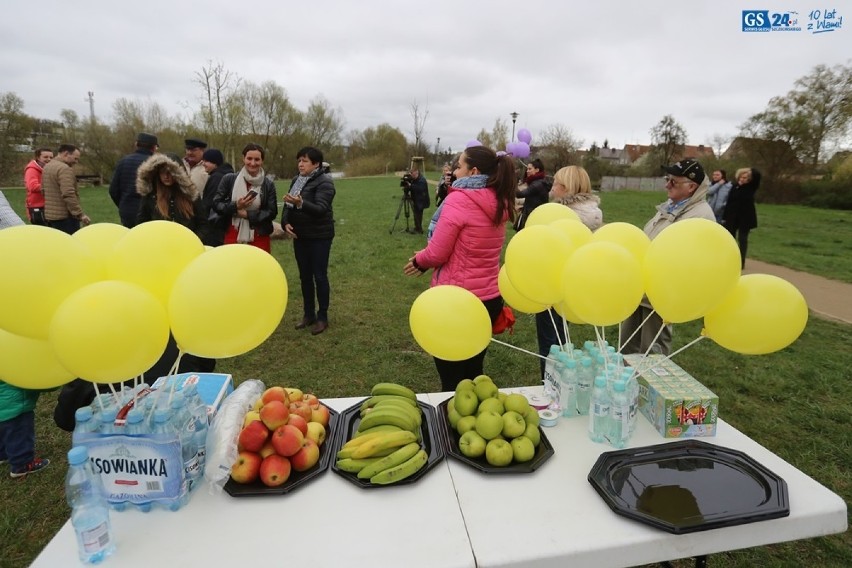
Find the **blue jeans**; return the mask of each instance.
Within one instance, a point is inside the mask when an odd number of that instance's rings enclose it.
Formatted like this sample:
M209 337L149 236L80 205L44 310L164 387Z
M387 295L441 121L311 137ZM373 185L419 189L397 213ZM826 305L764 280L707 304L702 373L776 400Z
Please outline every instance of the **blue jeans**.
M0 422L0 460L8 460L12 471L21 471L35 458L35 436L34 411L27 411L11 419Z
M566 342L566 338L563 323L563 318L553 308L545 311L535 314L538 345L538 351L541 356L548 357L550 346L556 344L561 345ZM545 363L544 359L539 359L541 376L543 381ZM556 325L554 329L554 321Z
M80 221L72 217L69 217L64 219L54 221L50 220L46 221L48 226L62 231L70 235L72 235L80 229Z
M304 317L310 320L328 321L328 311L330 299L330 286L328 278L328 268L332 239L304 239L298 238L293 241L295 258L298 266L304 307ZM318 310L315 308L318 303Z

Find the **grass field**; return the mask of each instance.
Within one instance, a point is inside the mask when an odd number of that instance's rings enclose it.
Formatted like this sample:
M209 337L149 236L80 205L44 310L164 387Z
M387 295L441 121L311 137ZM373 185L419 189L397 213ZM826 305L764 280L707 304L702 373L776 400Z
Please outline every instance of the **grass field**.
M297 273L290 242L274 241L273 253L285 270L289 285L289 305L278 330L261 346L242 356L219 361L217 371L232 373L237 382L250 378L311 390L321 397L360 396L375 382L392 379L423 393L440 389L432 361L415 343L408 327L408 310L415 297L428 286L428 276L407 279L401 272L407 258L426 243L423 237L398 232L406 223L402 216L393 234L388 233L401 196L397 178L338 179L335 206L337 229L330 262L332 293L329 331L317 337L292 329L302 314ZM849 347L849 326L812 318L800 339L785 350L768 356L748 357L729 352L705 340L676 356L676 361L719 395L722 418L849 501L852 497L852 418L849 377L852 360ZM55 428L52 418L56 392L42 395L37 410L37 452L55 461L47 470L21 482L9 479L6 465L0 467L0 567L27 566L68 518L63 492L65 454L70 446L70 435ZM852 283L852 212L820 210L801 207L758 205L761 227L751 234L750 256ZM716 555L710 561L715 566L852 566L852 537L849 532L839 535ZM501 387L537 384L538 363L535 358L500 345L492 345L486 360L486 370ZM623 192L601 195L605 221L626 221L642 226L663 198L662 193ZM117 222L117 214L103 187L82 189L83 207L95 222ZM535 328L532 316L520 315L514 335L499 338L524 349L535 350ZM675 349L700 335L700 321L675 326ZM23 210L24 190L12 188L3 191L19 212ZM589 326L571 326L572 340L581 341L592 336ZM614 337L615 327L605 331Z

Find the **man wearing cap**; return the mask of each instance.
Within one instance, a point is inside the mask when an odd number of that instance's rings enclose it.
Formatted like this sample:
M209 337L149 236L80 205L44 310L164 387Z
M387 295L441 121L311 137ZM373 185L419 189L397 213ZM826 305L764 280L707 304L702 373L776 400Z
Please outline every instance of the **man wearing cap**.
M224 162L224 157L220 150L211 147L203 152L201 163L208 176L202 195L203 213L208 220L208 234L202 239L205 245L212 246L219 246L223 244L225 233L229 219L210 219L210 212L213 206L213 197L222 179L227 174L235 172L230 164Z
M158 148L158 140L156 136L146 133L139 133L136 138L134 152L123 157L116 166L109 188L109 195L119 210L119 215L123 226L130 228L135 227L141 197L136 190L136 179L139 166L156 152Z
M185 149L184 164L192 182L198 190L199 194L204 190L207 181L208 175L202 163L203 152L207 147L207 143L202 140L194 138L189 138L185 140Z
M665 187L669 199L657 207L657 214L644 226L644 231L651 240L672 223L691 218L702 218L716 222L713 210L706 201L707 186L706 175L700 163L693 158L686 158L672 165L661 167L667 173ZM653 343L652 353L670 354L672 337L671 326L665 326L654 341L663 324L662 318L654 312L647 298L643 298L637 310L621 324L620 335L622 341L629 339L622 349L622 354L639 353L644 354Z

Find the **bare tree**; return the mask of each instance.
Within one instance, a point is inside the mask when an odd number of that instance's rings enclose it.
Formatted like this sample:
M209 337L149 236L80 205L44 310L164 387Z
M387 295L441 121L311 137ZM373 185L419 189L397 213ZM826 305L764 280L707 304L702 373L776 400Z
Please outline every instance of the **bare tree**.
M310 143L321 149L328 149L338 144L342 137L343 127L342 110L332 108L328 100L321 96L317 96L310 103L308 108L303 117L303 127Z
M552 124L545 128L540 137L540 142L538 145L538 155L546 164L551 171L555 171L561 167L578 163L576 153L583 141L575 138L570 128L560 124Z
M666 115L650 131L652 143L654 144L656 157L663 164L671 163L672 159L676 156L681 154L686 143L687 138L687 134L684 128L674 119L672 115Z
M416 98L410 105L410 109L413 120L415 142L414 143L414 153L418 156L425 156L427 149L424 140L425 125L429 114L428 105L428 101L422 110Z
M717 158L721 158L723 152L723 148L727 146L733 138L730 135L714 133L711 139L711 146L714 150Z
M227 70L221 62L214 63L208 60L207 65L195 74L195 82L202 88L202 104L200 114L203 131L219 139L221 148L227 155L229 151L233 154L238 136L243 133L245 120L244 102L239 89L242 80L237 74Z

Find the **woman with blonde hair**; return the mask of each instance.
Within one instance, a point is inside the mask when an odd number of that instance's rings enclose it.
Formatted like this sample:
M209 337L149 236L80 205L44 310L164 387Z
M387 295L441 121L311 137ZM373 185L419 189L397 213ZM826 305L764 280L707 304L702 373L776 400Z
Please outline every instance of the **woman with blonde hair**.
M600 200L598 196L592 193L590 177L584 168L577 166L567 166L558 170L554 176L550 192L550 202L564 205L576 213L583 224L593 231L600 227L603 223L603 215L599 206ZM539 353L543 357L547 357L551 345L557 344L562 345L566 340L564 328L560 323L561 317L555 310L550 309L536 314L536 325ZM545 363L544 359L540 359L540 367L543 378Z
M741 255L741 264L744 269L748 242L748 235L751 230L757 227L757 220L755 204L755 194L760 185L761 174L758 170L751 168L741 168L736 171L735 181L731 187L723 216L723 223L728 230L737 240Z
M578 166L566 166L557 171L554 177L550 193L550 201L565 205L573 210L580 218L581 222L593 231L600 227L603 223L603 216L600 207L600 198L592 193L591 182L586 170Z
M188 228L203 239L207 228L206 217L202 214L202 202L198 199L199 193L181 164L165 154L155 154L142 163L137 171L136 190L142 197L137 215L136 223L140 224L151 220L166 220L176 222Z

